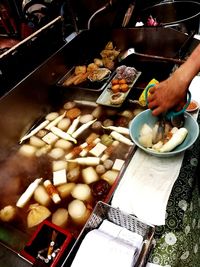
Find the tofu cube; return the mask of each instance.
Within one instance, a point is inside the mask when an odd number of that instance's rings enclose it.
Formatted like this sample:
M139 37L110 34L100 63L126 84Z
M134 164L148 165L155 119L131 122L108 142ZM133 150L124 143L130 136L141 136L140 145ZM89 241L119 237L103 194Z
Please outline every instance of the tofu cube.
M115 170L120 171L125 161L120 159L116 159L113 165L112 169Z
M54 186L57 186L63 184L67 182L66 171L66 169L61 169L63 170L54 171L53 174L53 182Z
M99 157L106 149L107 147L101 143L97 143L97 145L93 148L90 150L90 154L94 155L95 157Z

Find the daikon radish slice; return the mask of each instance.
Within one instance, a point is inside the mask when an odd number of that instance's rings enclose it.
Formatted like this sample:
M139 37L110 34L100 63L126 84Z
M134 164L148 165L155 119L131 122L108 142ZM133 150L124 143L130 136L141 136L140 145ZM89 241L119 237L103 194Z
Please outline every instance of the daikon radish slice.
M65 198L69 197L70 196L72 191L76 184L74 183L66 183L64 184L63 184L57 187L58 192L62 199Z
M129 139L126 137L125 137L121 134L115 131L112 131L110 135L115 139L118 140L118 141L128 145L133 145L133 142Z
M83 201L87 201L91 200L92 194L91 196L91 191L90 187L86 184L82 184L80 183L76 185L73 189L71 193L72 197L76 199L82 200Z
M86 221L89 217L90 213L87 209L83 201L76 199L72 201L71 201L68 206L68 211L70 216L75 223L80 225L84 225Z
M49 206L50 202L51 204L51 199L43 185L39 185L34 192L34 197L35 201L44 206Z
M31 136L33 137L30 137L30 142L29 140L30 145L37 147L39 147L39 148L44 146L46 143L42 140L39 138L35 136Z
M64 208L58 208L52 215L52 223L53 223L58 226L64 228L67 226L68 218L69 217L68 214L68 210Z
M58 161L53 161L52 166L52 168L54 172L60 170L64 169L67 170L68 163L66 161L62 160L56 160Z
M118 126L120 127L112 126L107 126L109 127L101 126L105 129L106 129L110 130L115 131L122 134L129 135L129 129L125 127L122 127Z
M179 145L184 141L188 133L188 130L185 128L181 128L177 130L173 135L169 141L162 146L159 150L159 152L169 152L171 151Z
M24 156L32 156L36 153L37 149L36 147L26 144L25 144L21 146L19 150L19 153Z
M98 174L97 173L93 167L88 167L84 169L83 168L82 173L83 181L87 184L89 184L98 180L99 180Z
M111 185L113 185L113 184L115 181L117 177L119 172L115 170L108 170L108 171L104 173L101 177L101 178L105 180Z

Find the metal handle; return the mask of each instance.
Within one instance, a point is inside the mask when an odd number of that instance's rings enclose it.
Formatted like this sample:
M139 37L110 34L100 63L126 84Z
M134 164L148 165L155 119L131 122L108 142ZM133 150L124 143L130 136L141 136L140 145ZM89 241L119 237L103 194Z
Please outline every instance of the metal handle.
M191 101L191 93L189 90L187 93L187 101L183 108L179 111L175 112L176 111L168 111L165 115L165 117L169 120L173 117L178 116L185 112ZM148 93L149 89L155 86L155 84L151 84L147 86L145 90L145 97L146 105L148 105Z

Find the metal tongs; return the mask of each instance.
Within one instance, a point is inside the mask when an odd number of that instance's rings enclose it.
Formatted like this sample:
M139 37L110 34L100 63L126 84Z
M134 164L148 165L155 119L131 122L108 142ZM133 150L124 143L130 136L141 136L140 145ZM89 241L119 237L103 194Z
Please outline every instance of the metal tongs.
M183 108L179 111L176 111L176 112L172 110L169 111L160 115L159 118L159 125L162 129L163 126L164 128L165 122L168 122L167 121L171 123L173 127L177 127L178 128L183 127L185 119L184 114L184 113L189 105L191 101L191 95L190 91L188 91L187 96L187 101ZM148 106L148 93L149 89L155 86L155 84L151 84L147 86L145 90L145 99Z

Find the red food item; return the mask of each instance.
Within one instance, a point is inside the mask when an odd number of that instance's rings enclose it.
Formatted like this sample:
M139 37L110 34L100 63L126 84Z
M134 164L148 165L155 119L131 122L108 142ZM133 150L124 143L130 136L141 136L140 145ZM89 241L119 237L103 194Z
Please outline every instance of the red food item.
M91 191L93 196L98 199L101 199L107 195L110 189L110 186L108 182L102 179L100 180L99 180L91 184Z

